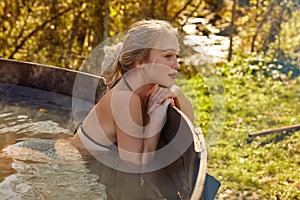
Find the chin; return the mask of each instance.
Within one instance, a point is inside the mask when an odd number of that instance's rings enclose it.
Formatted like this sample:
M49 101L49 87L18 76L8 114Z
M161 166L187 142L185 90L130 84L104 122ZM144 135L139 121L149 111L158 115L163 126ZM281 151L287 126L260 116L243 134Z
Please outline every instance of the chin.
M174 81L168 81L170 82L158 83L158 84L162 86L167 88L171 88L174 84Z
M157 84L163 87L170 88L174 85L174 80L168 77L169 78L165 78L159 77L161 78L157 78L150 80L152 81L149 81L147 82Z

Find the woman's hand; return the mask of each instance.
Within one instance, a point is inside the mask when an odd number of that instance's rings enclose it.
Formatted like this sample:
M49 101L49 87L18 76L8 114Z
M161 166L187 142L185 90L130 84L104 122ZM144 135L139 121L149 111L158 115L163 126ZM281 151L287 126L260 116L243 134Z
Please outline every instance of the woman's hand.
M147 138L151 137L160 132L165 123L167 114L167 110L168 106L172 101L172 99L171 98L167 98L163 103L156 106L149 114L150 119L150 123L146 126L145 134L145 138Z
M175 106L187 115L189 119L193 122L194 118L194 113L193 108L191 103L178 86L174 85L170 88L167 88L159 86L156 86L151 94L149 98L148 107L148 114L150 113L158 106L168 98L172 99L171 105Z
M151 94L149 98L148 107L148 114L152 112L155 108L162 104L167 98L174 99L181 91L179 87L175 85L173 87L169 88L162 87L160 86L156 86ZM171 104L172 105L174 105L174 101L172 99Z

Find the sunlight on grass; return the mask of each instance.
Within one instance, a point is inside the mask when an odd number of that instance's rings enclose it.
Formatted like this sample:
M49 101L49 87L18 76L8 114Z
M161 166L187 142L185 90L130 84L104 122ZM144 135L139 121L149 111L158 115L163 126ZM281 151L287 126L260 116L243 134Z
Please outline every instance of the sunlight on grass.
M270 77L242 76L225 76L223 80L226 98L226 116L225 125L216 145L209 153L208 168L208 172L221 181L222 185L219 191L217 199L258 199L300 199L300 192L296 186L300 184L300 177L299 173L300 165L300 131L284 133L278 133L252 138L247 137L249 133L268 129L277 128L290 125L300 124L300 77L285 81L279 80L274 80ZM192 101L195 109L195 126L202 126L204 135L208 129L210 121L213 120L211 113L212 111L211 106L212 102L210 93L201 77L196 77L189 80L179 82L185 93Z

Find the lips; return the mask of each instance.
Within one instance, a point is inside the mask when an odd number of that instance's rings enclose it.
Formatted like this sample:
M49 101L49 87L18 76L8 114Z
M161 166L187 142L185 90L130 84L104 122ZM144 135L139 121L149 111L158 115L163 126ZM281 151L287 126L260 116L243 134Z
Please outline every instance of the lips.
M175 79L177 76L177 72L172 73L168 74L168 75L171 79Z

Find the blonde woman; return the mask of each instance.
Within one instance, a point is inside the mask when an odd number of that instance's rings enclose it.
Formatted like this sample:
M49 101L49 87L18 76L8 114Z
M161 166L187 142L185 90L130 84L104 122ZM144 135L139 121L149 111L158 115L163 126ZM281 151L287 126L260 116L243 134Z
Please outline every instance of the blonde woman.
M192 106L188 99L184 96L180 88L174 85L174 80L178 73L180 66L177 59L179 52L178 34L175 29L170 23L160 20L141 20L132 25L125 37L123 43L120 43L113 47L105 47L106 56L103 65L103 76L109 89L106 93L88 114L72 139L72 144L76 147L87 152L92 151L108 151L112 150L117 146L119 157L124 161L135 166L141 166L150 162L155 155L161 130L165 121L167 108L170 104L177 107L188 116L192 122L194 117Z

